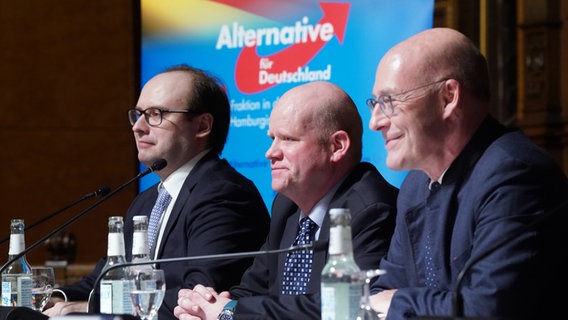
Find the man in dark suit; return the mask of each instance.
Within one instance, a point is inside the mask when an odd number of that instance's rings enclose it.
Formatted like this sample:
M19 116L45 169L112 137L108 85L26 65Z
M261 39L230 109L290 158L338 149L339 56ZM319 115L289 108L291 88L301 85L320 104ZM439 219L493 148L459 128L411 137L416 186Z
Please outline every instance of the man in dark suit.
M506 128L490 116L490 89L487 62L475 45L464 35L452 29L434 28L422 32L395 46L384 55L378 66L373 90L374 98L367 101L373 112L369 125L372 130L381 131L387 151L387 165L394 170L410 170L400 189L396 228L387 256L381 261L380 268L387 272L372 285L371 303L374 309L387 314L389 320L409 319L419 316L446 316L500 319L553 319L565 313L566 268L562 262L567 258L567 214L568 179L553 159L520 131ZM459 276L470 261L474 261L461 279L462 288L456 288ZM455 294L464 298L455 305Z
M204 71L186 66L177 66L155 76L146 83L142 90L136 108L128 112L137 145L139 161L148 166L158 159L165 159L168 165L155 173L160 177L160 182L137 196L126 214L124 235L128 261L130 259L133 227L132 216L144 214L149 216L158 196L158 188L165 188L171 198L158 226L154 243L148 244L155 249L152 258L160 259L259 250L267 234L270 218L268 211L255 185L229 165L227 161L219 158L224 146L229 128L230 108L228 98L219 81ZM252 259L232 259L228 260L208 260L183 263L169 263L155 266L165 271L167 292L159 312L160 320L174 319L173 310L177 303L177 293L180 288L192 287L199 283L226 289L238 283L243 273L252 263ZM72 312L86 312L86 302L75 302L86 299L105 262L103 258L90 275L77 283L62 288L71 302L65 303L61 302L44 312L49 315L66 314Z
M291 247L298 233L300 220L307 215L319 226L315 237L320 241L329 241L329 217L327 213L330 208L349 208L352 216L351 228L355 261L361 269L376 269L380 258L385 255L394 227L396 198L398 190L387 182L372 164L361 162L362 146L362 121L355 105L349 96L340 88L330 82L312 82L290 89L278 100L271 114L268 135L274 141L266 153L272 168L272 188L279 193L273 203L270 231L263 248L268 250ZM219 294L216 290L199 285L192 290L184 289L180 291L179 305L174 312L179 319L216 319L220 314L223 319L320 319L320 282L322 270L329 254L325 251L314 251L313 264L306 293L298 295L283 293L283 276L286 253L275 256L259 256L245 273L239 285Z

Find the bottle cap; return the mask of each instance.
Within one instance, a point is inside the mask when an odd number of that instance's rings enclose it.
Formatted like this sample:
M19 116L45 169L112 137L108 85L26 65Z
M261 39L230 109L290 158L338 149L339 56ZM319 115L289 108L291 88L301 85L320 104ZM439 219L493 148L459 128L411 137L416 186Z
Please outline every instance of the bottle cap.
M146 222L148 221L148 217L144 215L137 215L133 217L133 221L138 222Z
M329 208L329 213L331 217L333 217L342 214L346 213L350 213L350 210L347 208L331 208L330 210Z

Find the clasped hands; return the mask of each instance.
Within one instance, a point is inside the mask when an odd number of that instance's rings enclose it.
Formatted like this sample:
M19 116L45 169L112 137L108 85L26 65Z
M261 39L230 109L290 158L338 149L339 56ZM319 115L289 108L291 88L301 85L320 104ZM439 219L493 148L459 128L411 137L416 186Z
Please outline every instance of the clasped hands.
M218 293L212 288L198 284L192 289L181 289L178 293L178 304L174 310L174 315L181 320L212 320L216 319L223 309L226 304L231 301L229 292L225 291Z
M181 320L215 320L221 312L226 304L231 300L230 292L226 291L218 293L212 288L201 285L197 285L192 289L181 289L178 293L178 304L174 310L174 315ZM392 297L397 289L392 290L386 290L374 295L370 296L371 306L383 316L379 319L384 319L383 317L388 311Z

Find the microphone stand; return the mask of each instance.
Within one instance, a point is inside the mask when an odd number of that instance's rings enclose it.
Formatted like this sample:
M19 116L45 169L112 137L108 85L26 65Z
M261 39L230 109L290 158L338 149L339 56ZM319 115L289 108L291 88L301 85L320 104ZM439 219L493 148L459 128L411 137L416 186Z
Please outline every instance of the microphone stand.
M96 279L88 299L88 313L97 313L99 309L95 304L96 299L93 299L95 293L103 277L109 272L115 269L141 265L156 264L160 264L180 262L185 262L199 260L224 259L239 258L245 258L289 252L300 250L312 249L315 251L321 250L327 246L327 241L318 241L307 244L291 246L286 248L270 250L252 251L232 253L205 255L185 257L168 258L134 262L114 264L102 271Z
M54 217L72 207L88 199L99 196L104 196L110 192L110 188L105 186L100 188L95 191L85 195L81 198L69 204L58 210L39 220L33 223L28 226L26 226L25 230L28 231L38 225ZM0 240L0 244L7 242L10 238L10 236Z
M64 223L51 232L46 235L16 255L2 266L0 269L0 274L11 264L29 252L40 244L77 220L86 214L90 212L95 208L104 202L115 194L122 190L135 181L148 174L154 171L160 170L164 168L167 164L166 160L160 159L155 162L151 167L141 172L136 176L127 182L108 194L104 197L87 208L74 217Z

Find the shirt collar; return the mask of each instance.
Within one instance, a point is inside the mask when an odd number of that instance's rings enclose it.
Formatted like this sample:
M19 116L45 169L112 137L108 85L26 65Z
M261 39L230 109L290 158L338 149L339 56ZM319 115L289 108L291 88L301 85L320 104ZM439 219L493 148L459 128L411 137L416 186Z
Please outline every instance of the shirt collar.
M321 230L321 226L323 225L323 221L326 215L329 210L329 206L335 193L345 178L343 178L320 199L312 209L309 213L301 212L298 223L300 223L301 219L307 216L312 220L319 226L318 231Z
M440 176L438 179L439 180L430 180L430 182L428 186L429 190L432 190L432 185L436 182L440 185L442 185L443 178L445 174L448 170L448 167Z
M161 187L167 188L166 189L173 199L176 199L182 187L185 180L198 161L202 159L210 150L210 148L198 154L190 160L170 174L165 180L160 182L158 189Z

